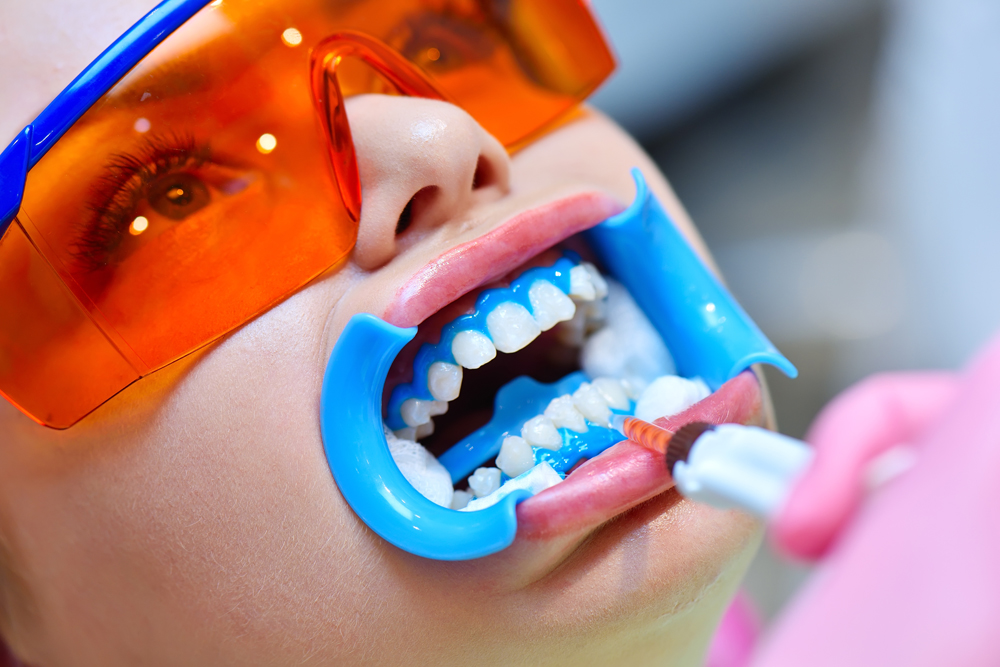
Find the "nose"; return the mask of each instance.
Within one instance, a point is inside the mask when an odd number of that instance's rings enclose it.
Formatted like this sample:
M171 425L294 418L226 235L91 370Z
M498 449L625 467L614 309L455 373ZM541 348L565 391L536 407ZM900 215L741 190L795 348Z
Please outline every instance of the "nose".
M363 270L373 270L385 264L420 238L445 225L467 223L467 213L477 206L501 198L510 190L510 159L503 146L462 109L446 102L420 98L380 95L360 95L346 99L345 105L356 151L362 198L358 238L354 253L354 262Z

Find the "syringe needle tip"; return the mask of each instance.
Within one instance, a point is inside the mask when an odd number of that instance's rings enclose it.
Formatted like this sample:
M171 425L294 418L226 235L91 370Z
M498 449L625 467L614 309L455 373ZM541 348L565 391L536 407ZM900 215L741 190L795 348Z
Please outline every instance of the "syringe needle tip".
M672 431L632 416L618 416L622 426L617 429L633 441L657 453L664 454L673 435Z

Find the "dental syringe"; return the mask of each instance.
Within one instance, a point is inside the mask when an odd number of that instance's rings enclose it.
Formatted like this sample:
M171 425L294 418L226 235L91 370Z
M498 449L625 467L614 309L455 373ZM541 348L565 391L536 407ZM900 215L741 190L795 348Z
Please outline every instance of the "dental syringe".
M713 425L701 422L690 423L673 432L629 415L615 415L612 420L612 427L633 441L664 456L679 491L687 498L721 508L740 508L766 519L774 517L783 505L795 483L812 460L813 451L806 443L759 427L730 424Z

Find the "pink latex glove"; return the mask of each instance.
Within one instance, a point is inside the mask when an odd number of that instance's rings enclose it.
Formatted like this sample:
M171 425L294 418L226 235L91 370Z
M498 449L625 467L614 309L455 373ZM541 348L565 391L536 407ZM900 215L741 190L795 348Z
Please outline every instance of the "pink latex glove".
M821 415L809 436L818 454L773 526L773 537L782 551L805 558L823 557L812 580L785 611L751 664L760 667L964 666L1000 665L1000 428L1000 341L997 337L963 374L930 373L881 375L860 384L839 397ZM905 443L915 448L916 465L865 498L863 477L868 462L890 447Z

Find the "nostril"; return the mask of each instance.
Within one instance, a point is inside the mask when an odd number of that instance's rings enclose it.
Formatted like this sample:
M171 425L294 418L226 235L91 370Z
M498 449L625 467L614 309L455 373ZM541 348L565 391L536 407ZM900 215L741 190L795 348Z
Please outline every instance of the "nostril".
M397 236L405 232L410 226L412 222L412 211L415 197L414 195L407 203L400 215L395 229L395 233Z
M475 171L473 176L472 189L475 190L493 185L497 182L497 176L494 167L486 156L481 154L478 159Z
M399 236L403 234L412 227L415 220L417 221L419 227L419 221L438 194L438 188L435 186L427 186L417 191L410 199L404 207L398 218L395 230L395 235Z

